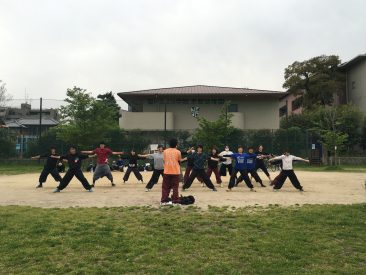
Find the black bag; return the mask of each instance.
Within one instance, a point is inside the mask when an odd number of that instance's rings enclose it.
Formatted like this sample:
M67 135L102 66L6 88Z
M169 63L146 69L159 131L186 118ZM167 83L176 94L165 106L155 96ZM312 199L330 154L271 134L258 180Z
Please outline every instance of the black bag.
M188 205L196 203L195 202L195 198L191 195L187 196L181 196L180 199L180 204L184 205Z

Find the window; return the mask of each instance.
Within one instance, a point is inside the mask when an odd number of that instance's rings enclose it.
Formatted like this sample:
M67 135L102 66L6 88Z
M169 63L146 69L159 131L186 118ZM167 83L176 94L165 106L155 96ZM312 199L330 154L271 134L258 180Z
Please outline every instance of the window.
M303 100L302 96L297 98L291 102L292 106L291 105L292 111L299 109L302 105Z
M287 115L287 106L286 105L282 106L279 110L279 116L282 117Z
M238 112L238 104L230 104L228 107L228 112Z

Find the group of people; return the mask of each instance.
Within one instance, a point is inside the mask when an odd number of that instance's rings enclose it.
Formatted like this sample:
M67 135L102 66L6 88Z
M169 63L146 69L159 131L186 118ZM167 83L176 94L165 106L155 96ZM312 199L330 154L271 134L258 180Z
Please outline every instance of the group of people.
M204 152L203 146L199 145L186 151L177 150L178 142L175 138L169 141L169 148L165 149L159 144L157 152L150 154L138 154L132 149L127 155L123 152L115 152L108 148L104 142L100 142L99 147L91 151L84 151L78 152L74 146L70 146L68 154L61 156L57 154L55 148L51 148L49 154L32 157L32 159L47 158L40 176L37 188L41 188L46 181L49 174L59 183L54 192L59 192L67 187L74 176L80 181L85 189L92 192L97 180L103 177L108 178L113 188L115 185L108 159L110 155L120 155L120 160L124 159L128 160L128 166L123 178L125 184L133 172L138 181L143 182L143 177L138 168L138 160L145 159L152 159L154 163L152 176L146 186L146 192L150 191L158 181L161 175L163 178L161 204L168 204L179 203L179 182L183 183L182 190L185 191L190 188L196 178L203 184L213 191L218 191L211 180L212 172L215 176L216 184L223 187L221 176L225 176L229 172L230 178L227 191L231 191L236 186L243 181L251 191L255 191L249 175L262 187L266 187L257 172L258 168L262 170L268 178L275 192L281 188L288 177L294 187L300 191L303 189L293 170L293 160L308 162L308 160L290 155L287 149L281 156L276 157L263 151L263 146L259 146L256 151L250 146L245 153L243 146L239 146L236 153L231 151L227 145L220 154L216 148L212 148L208 154ZM97 157L97 164L94 170L92 184L90 184L83 174L81 167L82 159ZM272 180L264 162L267 158L269 162L282 160L282 170L276 178ZM57 167L59 163L64 161L68 163L69 168L63 178L59 174ZM181 171L181 162L187 162L184 177ZM172 190L172 198L169 197ZM207 171L205 168L207 163Z

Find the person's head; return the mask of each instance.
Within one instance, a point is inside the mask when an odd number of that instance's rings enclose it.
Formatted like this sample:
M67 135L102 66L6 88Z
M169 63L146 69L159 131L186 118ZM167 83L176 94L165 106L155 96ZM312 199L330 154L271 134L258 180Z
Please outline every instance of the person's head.
M51 154L56 154L56 148L52 146L51 148L50 146L50 150Z
M244 150L243 146L238 146L238 153L240 153L240 154L244 152Z
M174 138L170 140L169 143L170 148L176 148L178 144L178 140Z
M202 145L198 145L197 148L197 153L200 154L203 152L203 146Z
M258 146L258 151L261 152L263 151L263 146L261 145Z
M131 149L130 153L132 156L136 155L136 153L134 149Z
M217 155L217 148L215 147L214 146L211 150L211 154L215 155L216 153Z
M69 149L69 153L74 155L74 153L75 155L77 150L75 146L70 146Z
M289 153L290 150L286 148L286 149L283 150L285 156L286 154L286 156L290 155L290 151Z
M248 152L249 154L253 154L254 150L253 147L248 147Z
M160 153L162 153L164 151L164 147L162 145L158 145L158 147L157 148Z
M99 143L99 147L103 149L103 147L104 149L106 145L104 141L102 141Z
M227 151L231 150L230 149L228 145L226 145L224 150Z

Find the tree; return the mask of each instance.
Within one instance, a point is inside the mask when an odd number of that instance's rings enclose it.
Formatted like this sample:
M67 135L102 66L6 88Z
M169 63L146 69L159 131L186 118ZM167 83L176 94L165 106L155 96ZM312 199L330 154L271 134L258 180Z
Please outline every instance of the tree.
M289 93L296 94L303 94L303 106L307 109L311 109L315 106L319 105L324 106L333 104L335 94L341 96L344 94L345 86L345 78L344 74L338 71L338 66L341 62L338 56L334 55L327 56L323 55L316 57L301 62L297 61L290 65L285 70L285 80L283 87L287 89Z
M345 147L346 141L347 143L348 135L346 134L335 131L332 131L328 130L323 133L322 136L323 143L328 151L330 151L333 156L335 157L335 161L334 164L336 164L337 152L341 152Z
M6 106L4 105L12 98L11 95L10 96L7 92L6 86L6 82L5 84L1 79L0 82L0 107Z
M361 133L361 143L360 141L363 150L366 150L366 115L363 120L362 128Z
M219 118L215 121L210 121L205 118L197 118L199 125L194 133L193 137L193 141L197 144L201 144L207 148L212 148L213 146L222 147L226 144L227 139L234 130L234 127L231 126L231 120L233 115L231 113L227 113L227 103L225 103L220 113Z
M99 141L104 140L107 136L108 131L118 128L118 124L115 120L115 110L108 105L104 100L98 101L94 98L84 89L76 87L72 89L67 89L67 97L65 100L68 104L60 108L61 121L57 128L57 138L69 144L73 144L81 147L88 148L96 145Z
M99 99L104 102L105 105L109 107L108 108L112 109L115 114L114 116L114 120L118 122L119 119L121 115L120 114L120 109L121 109L116 100L112 92L107 92L109 93L99 94L97 97L97 99Z

